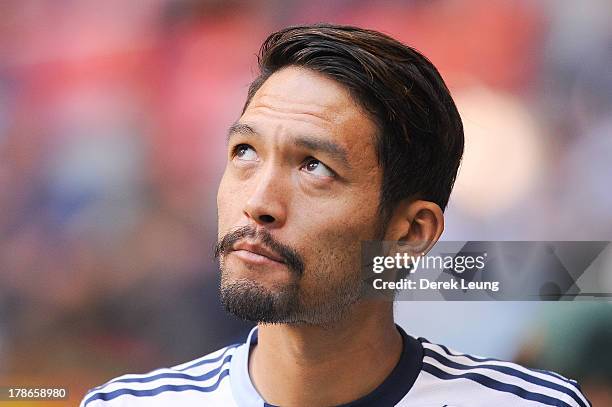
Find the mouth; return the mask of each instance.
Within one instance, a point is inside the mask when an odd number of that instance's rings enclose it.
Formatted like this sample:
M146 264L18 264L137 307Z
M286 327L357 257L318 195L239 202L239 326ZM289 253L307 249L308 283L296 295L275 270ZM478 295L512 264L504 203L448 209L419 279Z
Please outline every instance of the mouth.
M285 261L278 255L264 246L243 241L235 244L231 252L244 261L248 263L263 265L285 265Z

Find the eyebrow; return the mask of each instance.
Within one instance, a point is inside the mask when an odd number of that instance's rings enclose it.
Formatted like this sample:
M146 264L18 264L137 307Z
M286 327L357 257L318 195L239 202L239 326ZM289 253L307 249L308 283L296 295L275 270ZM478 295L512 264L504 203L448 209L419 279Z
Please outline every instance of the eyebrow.
M243 123L236 122L232 124L228 130L227 140L229 141L232 137L234 135L240 134L245 135L257 135L257 133L253 128L248 125Z
M327 154L335 160L339 161L346 167L350 169L351 165L349 163L347 150L331 140L323 140L310 136L299 136L291 137L291 141L298 146L317 152L322 152ZM247 124L236 122L230 126L227 137L228 141L235 135L260 136L260 134Z

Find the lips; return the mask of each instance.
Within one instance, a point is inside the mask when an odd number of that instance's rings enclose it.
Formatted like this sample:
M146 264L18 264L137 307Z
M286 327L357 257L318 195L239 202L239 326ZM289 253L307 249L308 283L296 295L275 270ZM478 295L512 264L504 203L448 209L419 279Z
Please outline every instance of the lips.
M233 251L239 251L241 250L256 254L257 255L262 256L272 261L280 263L285 263L282 258L271 250L262 245L254 243L251 243L244 241L236 243L233 247Z

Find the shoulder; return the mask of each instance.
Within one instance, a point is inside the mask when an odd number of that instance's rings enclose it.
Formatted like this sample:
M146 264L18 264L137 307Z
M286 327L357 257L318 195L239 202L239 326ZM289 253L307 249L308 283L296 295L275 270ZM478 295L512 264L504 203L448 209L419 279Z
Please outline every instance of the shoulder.
M422 371L427 373L430 383L436 383L436 387L444 387L460 398L464 392L466 399L477 397L477 400L500 401L499 406L511 405L516 406L548 405L570 407L589 407L590 403L583 394L577 382L550 371L531 369L515 363L457 352L442 345L431 343L425 339L419 338L423 348L423 362Z
M128 374L115 378L100 386L91 389L83 398L80 407L86 407L134 405L138 402L148 406L169 397L175 402L180 397L182 401L195 400L200 400L205 396L211 397L214 393L222 391L224 380L229 374L229 363L236 349L241 344L234 344L220 349L197 359L168 368L160 368L144 374Z

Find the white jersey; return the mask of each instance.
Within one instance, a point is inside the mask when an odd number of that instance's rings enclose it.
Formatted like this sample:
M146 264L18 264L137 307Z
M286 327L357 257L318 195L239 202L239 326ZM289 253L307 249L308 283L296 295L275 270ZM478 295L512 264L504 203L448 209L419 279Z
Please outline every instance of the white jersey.
M591 407L577 383L552 372L530 369L513 363L463 354L450 350L445 346L433 344L422 338L416 339L408 335L398 326L403 338L404 348L398 364L384 382L370 394L343 407L387 406L416 407L531 407L540 406ZM249 350L257 341L257 328L253 328L245 343L228 346L201 358L174 367L155 370L146 374L132 374L121 376L88 392L81 403L81 407L97 407L142 406L153 407L168 406L273 407L260 396L249 377L248 368Z

